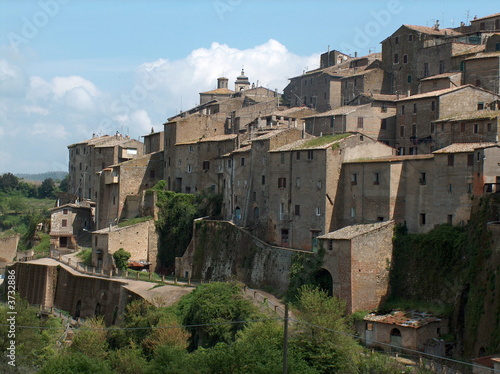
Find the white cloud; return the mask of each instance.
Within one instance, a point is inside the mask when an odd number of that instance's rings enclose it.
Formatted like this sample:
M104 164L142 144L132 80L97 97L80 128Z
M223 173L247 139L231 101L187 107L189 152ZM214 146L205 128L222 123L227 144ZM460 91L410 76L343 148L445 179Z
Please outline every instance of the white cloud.
M112 92L100 89L105 85L102 81L91 81L79 75L78 69L72 75L47 77L26 74L18 65L0 59L0 149L10 161L0 160L0 174L7 171L22 172L41 172L55 167L67 169L67 145L90 138L93 132L100 135L121 131L135 138L150 133L152 126L157 131L163 129L162 123L181 109L189 109L199 103L199 93L216 87L217 78L223 75L229 78L231 89L243 65L250 82L281 91L288 83L288 78L300 74L307 65L311 69L318 65L319 55L299 56L292 53L282 44L274 40L270 40L264 44L243 50L214 42L207 48L198 48L182 59L176 60L160 59L143 63L136 70L134 84L124 91ZM15 95L10 92L13 87L17 90Z

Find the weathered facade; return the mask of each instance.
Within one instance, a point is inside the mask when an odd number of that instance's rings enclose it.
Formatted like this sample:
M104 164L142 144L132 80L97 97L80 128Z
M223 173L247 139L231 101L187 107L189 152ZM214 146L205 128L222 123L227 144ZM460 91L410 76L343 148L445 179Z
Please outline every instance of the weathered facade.
M94 227L94 206L87 202L81 202L83 203L68 204L57 207L51 209L51 222L50 239L51 249L57 249L61 248L72 249L76 249L78 246L77 238L85 232L83 231L92 231Z

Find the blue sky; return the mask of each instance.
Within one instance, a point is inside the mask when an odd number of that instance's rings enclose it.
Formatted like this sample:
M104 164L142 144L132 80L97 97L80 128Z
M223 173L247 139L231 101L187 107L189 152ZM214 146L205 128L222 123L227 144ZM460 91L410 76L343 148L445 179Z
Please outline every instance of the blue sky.
M111 134L120 131L136 138L148 133L151 129L160 130L167 117L197 104L199 92L215 88L216 78L224 74L233 82L243 66L251 81L281 91L286 86L288 78L319 65L319 54L330 48L351 54L363 55L380 49L380 42L403 24L432 26L438 19L441 27L452 27L471 19L499 12L500 8L495 1L419 1L389 0L385 1L269 0L176 0L170 1L148 0L0 0L0 172L36 173L53 170L67 170L67 145L88 139L94 134Z

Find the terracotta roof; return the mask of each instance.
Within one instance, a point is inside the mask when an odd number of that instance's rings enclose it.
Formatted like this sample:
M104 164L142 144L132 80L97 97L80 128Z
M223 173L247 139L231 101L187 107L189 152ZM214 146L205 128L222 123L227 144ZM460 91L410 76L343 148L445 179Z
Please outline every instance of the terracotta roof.
M91 204L89 201L88 203L82 202L81 204L71 203L66 204L48 209L48 211L55 211L67 208L80 209L91 209L92 205L95 206L95 203Z
M430 80L439 79L449 78L456 75L460 75L463 73L459 72L447 72L449 73L445 73L432 76L421 79L420 81L426 81Z
M377 322L387 324L396 325L404 327L417 328L421 327L433 322L440 322L441 319L431 315L432 314L413 312L393 311L392 313L383 315L376 315L374 312L364 317L365 321Z
M304 117L305 119L310 118L319 118L332 116L339 115L345 115L350 114L357 111L359 109L371 106L371 104L363 104L365 105L353 106L344 106L325 112L310 116L306 117Z
M398 102L405 101L420 99L424 98L435 97L447 94L456 91L463 89L467 87L472 87L476 89L480 89L480 88L473 86L469 84L470 85L465 85L457 87L450 88L439 90L428 92L426 93L409 96L408 97L397 100Z
M285 109L279 109L274 111L271 115L283 117L302 118L300 115L301 112L310 112L312 113L317 112L313 109L308 107L302 106L300 107L293 107ZM298 116L296 115L299 114Z
M487 58L500 58L500 51L495 51L497 52L491 52L479 53L476 55L472 57L466 59L466 61L471 60Z
M481 52L485 50L485 46L484 44L482 45L470 45L470 47L466 49L463 49L463 48L459 51L453 51L452 53L452 57L462 56L465 55L477 53ZM458 43L453 43L454 46L460 44ZM463 45L460 46L463 47Z
M270 151L268 152L278 152L298 150L322 150L328 148L335 143L338 143L349 137L358 135L354 133L346 133L344 134L331 135L327 135L320 137L315 137L307 139L301 139Z
M499 362L498 359L500 358L500 354L496 354L496 355L485 356L472 359L473 364L480 365L485 367L494 368L494 364L495 362Z
M482 148L491 147L489 146L497 145L497 143L491 142L483 142L479 143L455 143L448 146L440 149L433 152L434 154L451 153L457 153L474 152L475 149Z
M215 142L224 141L236 138L238 134L228 134L224 135L218 135L210 137L206 137L194 140L176 143L175 145L183 145L200 143L205 142Z
M241 153L245 153L250 151L251 149L251 145L247 145L240 148L236 149L231 152L227 154L223 155L223 157L229 156L233 154Z
M201 94L212 94L229 95L234 93L235 92L231 90L226 88L219 88L209 91L199 93Z
M376 222L377 223L360 224L348 226L343 228L323 235L318 237L320 239L330 239L349 240L353 238L390 225L394 224L394 221L390 220L392 221Z
M277 129L268 131L261 135L255 134L258 135L254 138L249 140L250 142L255 141L263 140L271 138L287 131L291 129L287 127L285 127L283 128Z
M478 18L471 20L471 24L473 22L475 22L487 19L496 17L500 17L500 13L494 13L496 14L489 15L484 17Z
M477 111L466 112L456 115L445 117L440 118L434 121L435 123L444 122L463 121L467 120L488 119L492 119L500 117L500 110L495 111L489 110L475 110Z
M388 162L399 162L409 160L418 160L431 159L435 157L431 154L419 154L417 155L392 156L387 156L372 158L363 158L345 161L343 163L347 164L354 163L365 163Z
M463 34L459 32L452 29L437 29L437 30L433 27L422 26L412 25L406 25L406 24L402 26L404 26L412 30L422 33L431 35L442 36L452 36L461 35Z

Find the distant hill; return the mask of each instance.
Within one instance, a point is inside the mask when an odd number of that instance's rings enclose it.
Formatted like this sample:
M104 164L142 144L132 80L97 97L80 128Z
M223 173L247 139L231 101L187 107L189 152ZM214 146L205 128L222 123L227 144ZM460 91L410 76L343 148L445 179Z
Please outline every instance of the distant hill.
M68 173L64 171L55 171L51 172L48 172L36 174L14 174L19 178L21 178L27 181L42 181L48 178L52 178L54 180L62 180Z

